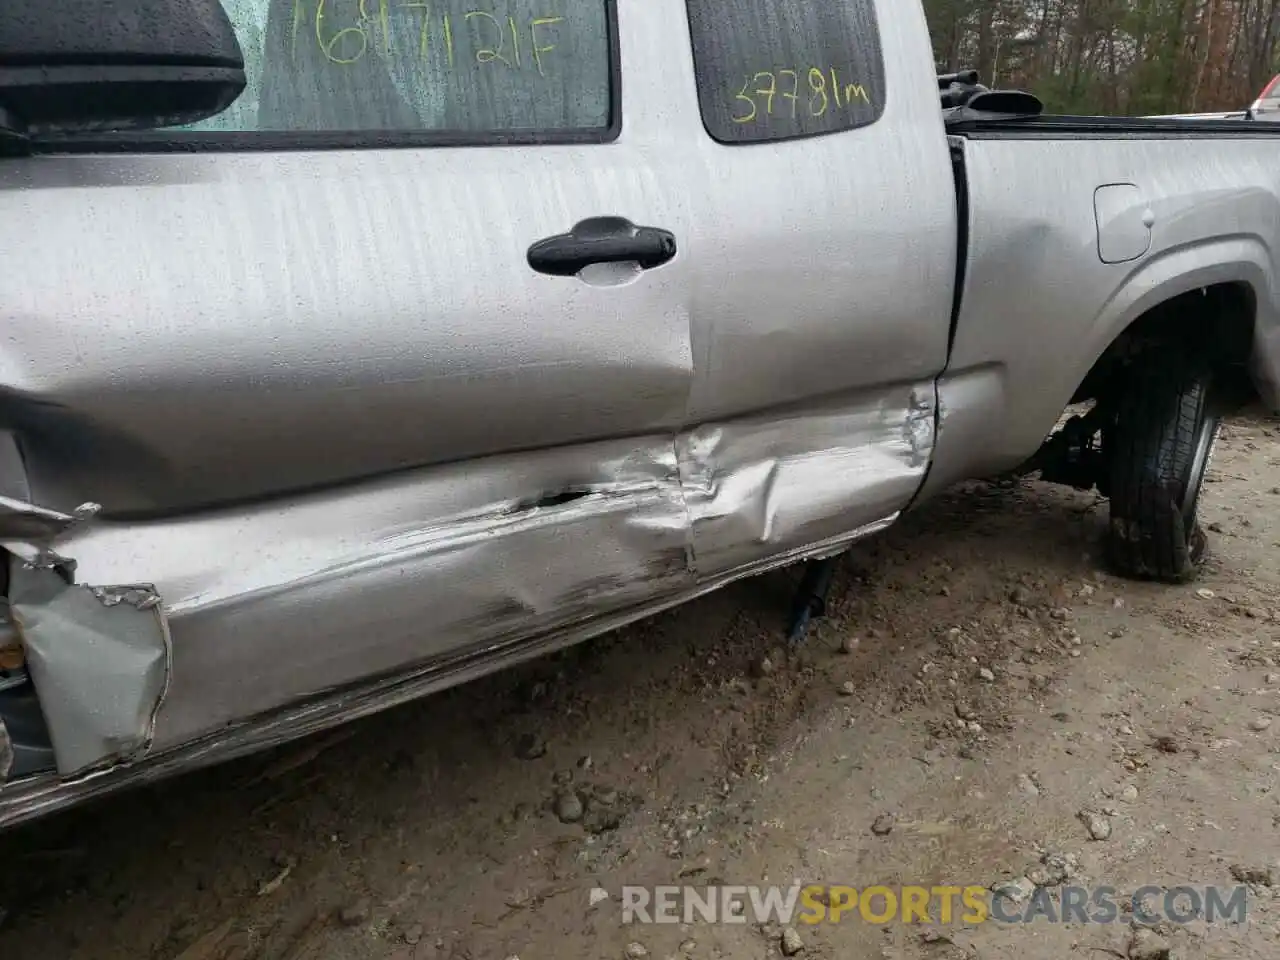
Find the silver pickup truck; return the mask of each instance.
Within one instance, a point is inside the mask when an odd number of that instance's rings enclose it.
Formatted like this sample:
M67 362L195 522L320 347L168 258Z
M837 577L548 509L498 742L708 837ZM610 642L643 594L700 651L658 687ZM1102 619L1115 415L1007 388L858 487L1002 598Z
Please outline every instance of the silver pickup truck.
M280 743L617 627L749 575L808 559L819 581L831 558L956 481L1023 470L1109 496L1111 561L1121 574L1179 583L1192 578L1205 548L1195 507L1221 415L1256 397L1280 406L1280 137L1269 123L1045 117L1033 97L936 76L923 10L908 0L165 0L52 0L0 6L0 520L6 606L0 642L0 826L120 787ZM1084 411L1053 432L1070 404Z

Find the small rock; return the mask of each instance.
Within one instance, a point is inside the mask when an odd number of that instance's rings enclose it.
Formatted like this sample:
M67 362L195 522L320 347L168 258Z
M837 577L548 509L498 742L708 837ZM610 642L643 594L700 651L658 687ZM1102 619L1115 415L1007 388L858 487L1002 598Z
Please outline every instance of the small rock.
M597 785L587 799L587 810L583 822L584 828L589 832L598 834L617 829L621 825L625 811L619 791L611 787Z
M994 682L995 678L995 673L988 668L979 668L978 675L980 679L986 682Z
M1129 784L1122 788L1119 797L1127 802L1133 802L1137 800L1139 792L1136 786Z
M1238 882L1256 885L1271 886L1277 873L1270 867L1239 864L1234 864L1229 867L1231 876Z
M860 645L859 637L848 636L842 639L839 649L839 652L846 655L852 655L857 651Z
M840 695L850 697L856 695L857 689L853 681L846 681L841 684L839 691Z
M696 950L697 945L697 941L693 939L686 939L679 944L679 950L682 955L689 956Z
M640 960L649 956L648 951L644 945L638 942L632 942L627 944L624 950L624 957L628 960Z
M1201 588L1196 591L1197 596L1202 599L1209 600L1213 599L1217 596L1212 590L1205 588Z
M896 817L892 814L886 813L878 816L874 821L871 827L872 834L879 836L886 836L890 834L896 825Z
M1071 612L1067 607L1054 608L1050 613L1050 616L1055 620L1064 622L1069 620L1071 617Z
M1264 620L1269 619L1268 611L1259 607L1250 607L1245 610L1245 614L1249 619Z
M616 788L602 785L597 785L592 792L592 797L593 805L598 805L611 806L617 804L620 798L620 794Z
M577 762L577 767L585 772L592 770L594 763L592 757L589 755L583 755Z
M1259 717L1251 720L1248 724L1249 729L1255 732L1262 732L1270 728L1272 721L1269 717Z
M371 903L366 897L345 906L340 910L338 918L340 923L345 926L352 927L360 925L368 921L371 911Z
M1036 866L1027 871L1026 878L1034 887L1048 887L1055 886L1062 882L1062 878L1058 876L1052 871L1042 866Z
M1138 928L1133 931L1127 950L1128 960L1169 960L1171 949L1169 942L1152 930L1145 928Z
M546 743L537 733L530 732L521 735L516 742L515 754L518 759L531 760L539 758L545 755L547 750Z
M1029 606L1033 601L1033 595L1029 590L1021 586L1013 588L1009 595L1009 600L1013 603L1020 606Z
M1044 854L1040 859L1040 864L1030 870L1026 874L1026 879L1037 887L1049 887L1058 885L1069 879L1075 867L1074 858L1064 855L1050 852Z
M769 657L765 656L753 662L751 669L751 674L757 678L763 678L771 676L775 673L775 666L773 662Z
M921 942L928 944L953 944L955 942L951 933L931 927L924 930L920 936Z
M570 769L553 772L552 781L555 785L562 786L566 786L572 783L574 779L574 772Z
M1269 685L1275 685L1280 684L1280 673L1268 673L1265 678L1265 682Z
M589 832L595 834L602 834L619 828L623 820L623 811L611 808L592 807L587 813L583 820L583 826Z
M1102 814L1094 811L1084 810L1079 812L1078 817L1086 828L1092 840L1103 841L1109 839L1112 833L1112 826L1110 820Z
M403 933L403 938L406 943L412 946L418 944L421 940L425 932L424 927L419 924L414 924L405 929Z
M780 938L780 945L782 953L786 956L794 956L800 953L805 949L804 944L796 930L789 926L783 929Z
M977 714L973 707L969 704L964 702L957 701L954 708L957 717L963 721L973 721L977 719Z
M990 889L995 896L999 896L1015 904L1023 903L1034 893L1036 885L1029 877L1023 876L1011 880L999 881L992 885Z
M1034 797L1040 795L1040 790L1033 779L1027 774L1018 774L1017 783L1019 791L1026 796Z
M553 805L554 813L561 822L567 824L576 823L582 820L585 810L583 802L575 791L562 791L557 794Z

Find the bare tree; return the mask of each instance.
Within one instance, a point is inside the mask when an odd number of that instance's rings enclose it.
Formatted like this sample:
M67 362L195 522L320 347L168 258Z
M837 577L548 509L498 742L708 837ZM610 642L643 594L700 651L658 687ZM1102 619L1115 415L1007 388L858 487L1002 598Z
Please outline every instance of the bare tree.
M924 0L933 33L936 63L949 70L975 66L987 80L994 77L1001 86L1030 89L1056 112L1141 114L1244 109L1279 69L1277 43L1280 37L1280 0Z

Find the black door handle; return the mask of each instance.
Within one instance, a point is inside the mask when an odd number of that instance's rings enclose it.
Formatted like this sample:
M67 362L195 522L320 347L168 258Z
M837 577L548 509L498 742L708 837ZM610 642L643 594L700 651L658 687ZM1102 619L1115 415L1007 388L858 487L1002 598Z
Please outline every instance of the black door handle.
M673 233L659 228L638 226L621 217L599 217L580 221L569 232L537 241L528 249L528 263L535 271L554 276L574 277L586 266L600 263L637 262L642 269L652 269L673 260L678 250Z

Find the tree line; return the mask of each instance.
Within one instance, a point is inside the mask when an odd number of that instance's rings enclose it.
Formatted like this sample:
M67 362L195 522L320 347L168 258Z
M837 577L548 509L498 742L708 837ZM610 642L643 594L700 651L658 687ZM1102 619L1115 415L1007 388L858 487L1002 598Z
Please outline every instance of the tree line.
M1052 113L1140 115L1241 110L1249 105L1277 71L1277 44L1280 39L1280 0L924 0L933 40L935 58L940 72L976 67L987 86L1022 89L1037 94Z

